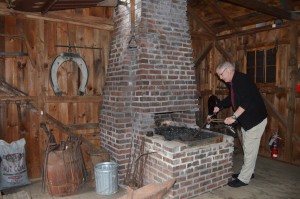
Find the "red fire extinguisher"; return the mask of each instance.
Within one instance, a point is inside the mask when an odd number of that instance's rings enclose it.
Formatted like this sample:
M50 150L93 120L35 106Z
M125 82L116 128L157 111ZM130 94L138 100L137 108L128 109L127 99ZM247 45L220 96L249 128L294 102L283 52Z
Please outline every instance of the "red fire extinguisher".
M277 133L275 134L270 138L269 143L270 148L271 152L271 157L272 159L276 159L278 158L279 150L278 151L279 140L281 139L278 135Z

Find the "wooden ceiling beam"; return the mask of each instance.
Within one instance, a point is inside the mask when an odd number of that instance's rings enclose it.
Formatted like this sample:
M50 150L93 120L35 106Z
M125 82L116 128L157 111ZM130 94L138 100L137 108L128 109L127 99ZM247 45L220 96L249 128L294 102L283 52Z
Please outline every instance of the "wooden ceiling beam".
M57 2L59 0L55 0L53 1L47 1L44 5L41 10L41 13L44 14L48 12Z
M292 20L296 20L300 17L293 15L292 14L292 13L276 7L267 5L267 4L261 2L256 0L221 0L228 3L229 3L245 8L257 11L258 12L264 13L264 14L273 16L280 19Z
M192 8L188 6L187 12L201 27L211 35L214 36L217 34L209 27L209 25L197 16L197 14Z
M64 14L56 12L51 12L51 14L41 15L43 14L19 11L13 10L7 8L5 3L0 3L0 15L14 16L19 18L38 19L49 21L64 23L76 25L98 29L112 31L114 30L113 21L112 19L108 19L99 17L89 16L82 17L81 15L76 15Z
M289 24L281 24L283 25L279 25L275 27L273 27L270 25L264 26L257 28L250 29L237 32L230 33L228 34L220 35L216 37L216 40L219 40L228 39L234 36L240 36L252 34L265 31L273 30L278 29L285 28L289 27Z
M216 0L206 0L207 4L208 4L216 10L223 18L226 24L230 27L236 31L240 30L238 29L236 24L235 23L223 10L218 4Z
M106 6L113 7L117 6L118 2L118 0L6 0L7 3L9 7L15 10L21 11L32 12L40 12L44 14L50 11L81 8L88 8L100 6ZM1 1L4 2L4 0Z

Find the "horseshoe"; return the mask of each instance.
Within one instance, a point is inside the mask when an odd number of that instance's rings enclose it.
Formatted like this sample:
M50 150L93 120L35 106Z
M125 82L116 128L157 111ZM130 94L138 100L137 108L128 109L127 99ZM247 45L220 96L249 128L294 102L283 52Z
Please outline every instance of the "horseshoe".
M79 54L75 53L69 53L64 52L57 56L53 61L51 65L50 72L51 85L53 89L56 96L61 96L62 94L62 92L59 87L57 77L57 73L58 69L64 62L68 61L72 61L76 63L80 69L82 74L82 79L79 88L78 95L82 96L84 95L88 79L88 70L85 62L81 56Z

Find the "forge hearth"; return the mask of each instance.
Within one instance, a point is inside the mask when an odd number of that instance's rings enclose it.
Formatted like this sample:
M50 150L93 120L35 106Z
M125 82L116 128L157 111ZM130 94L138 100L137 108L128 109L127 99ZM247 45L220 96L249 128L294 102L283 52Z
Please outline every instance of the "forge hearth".
M145 184L156 182L163 182L169 179L173 178L177 179L175 185L165 198L170 199L186 199L201 195L206 192L225 186L230 178L232 173L232 168L233 142L234 138L231 136L221 134L207 130L200 130L204 131L205 135L211 134L208 138L190 141L182 141L177 139L169 141L164 138L164 136L156 134L152 137L146 137L145 146L145 151L154 152L149 155L145 169L144 180Z
M172 140L176 140L191 143L202 143L200 142L208 143L208 141L212 143L217 143L222 141L223 136L214 132L203 129L198 129L185 127L171 126L161 126L163 127L158 127L154 129L155 134L161 135L163 136L165 140L171 141Z

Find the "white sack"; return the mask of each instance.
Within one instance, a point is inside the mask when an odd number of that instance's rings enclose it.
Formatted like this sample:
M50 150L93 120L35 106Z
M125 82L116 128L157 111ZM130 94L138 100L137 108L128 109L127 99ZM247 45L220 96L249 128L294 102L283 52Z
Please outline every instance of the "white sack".
M29 184L30 182L28 178L27 171L25 153L25 144L26 142L24 138L21 139L13 142L9 144L3 140L0 140L0 190L23 185Z

